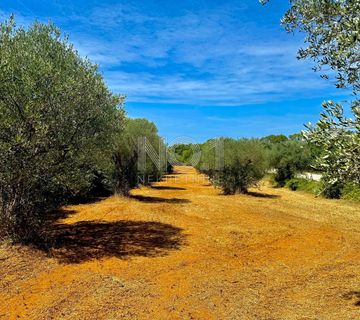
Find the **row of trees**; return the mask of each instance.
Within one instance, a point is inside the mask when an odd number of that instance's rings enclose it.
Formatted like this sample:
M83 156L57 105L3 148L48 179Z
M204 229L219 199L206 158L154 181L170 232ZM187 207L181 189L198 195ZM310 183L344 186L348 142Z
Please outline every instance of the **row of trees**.
M294 178L297 173L308 170L315 170L312 166L316 157L317 150L313 148L298 135L287 137L283 135L273 136L275 135L257 139L239 139L223 138L216 140L210 140L201 145L201 159L197 166L198 170L206 174L215 185L221 188L225 194L246 193L249 187L256 186L261 179L271 170L274 170L276 186L284 186L287 180Z
M24 241L38 237L48 212L76 197L108 193L128 194L130 188L138 185L136 160L139 156L136 141L137 137L145 135L154 146L161 140L154 124L142 119L128 119L123 108L124 97L112 94L105 84L97 66L81 56L55 26L36 23L27 29L16 27L13 17L10 20L0 25L0 213L0 237L7 237L17 241ZM157 167L148 161L141 173L145 178L151 175L159 175Z
M165 145L162 139L159 135L155 124L145 119L125 119L124 128L121 134L116 141L116 149L113 155L113 159L115 164L115 185L114 189L117 194L128 195L130 190L138 185L140 182L145 185L149 184L153 181L159 179L165 170L170 171L172 170L171 166L161 162L165 162ZM144 158L145 162L143 166L139 168L140 157L145 156L145 154L139 154L139 149L143 152L153 148L154 154L159 153L163 155L164 159L159 159L159 164L153 159L148 159ZM139 148L139 142L141 147Z
M262 142L265 146L267 151L268 167L274 171L274 178L275 186L283 188L288 180L295 178L296 174L305 171L316 171L315 163L315 159L319 156L320 152L318 148L306 142L298 133L288 138L282 135L265 137L261 139Z
M45 220L45 213L74 197L82 196L100 191L127 194L131 188L137 185L138 170L136 164L142 156L136 147L136 137L147 135L152 145L162 145L155 126L147 121L127 119L123 107L124 97L115 95L108 90L96 65L81 57L59 30L52 25L34 24L28 29L16 27L13 18L0 26L0 234L16 240L24 240L37 236ZM353 89L352 100L349 104L353 117L345 117L343 106L331 101L325 102L320 121L303 133L307 143L300 138L284 139L280 137L260 140L244 140L222 139L224 157L215 165L213 161L217 156L210 141L202 145L202 158L198 168L207 173L216 184L222 187L225 193L245 192L249 186L256 184L269 167L277 169L276 181L280 186L298 170L306 169L315 157L315 167L322 171L325 185L324 190L339 190L349 183L360 184L360 110L358 97L360 68L358 59L360 38L359 19L360 4L358 0L291 0L291 7L282 20L288 31L299 30L306 33L307 47L299 51L299 58L312 58L320 69L329 65L336 75L336 86ZM161 173L152 162L146 162L141 171L144 184L150 181L149 176L157 176ZM181 152L181 156L188 159L191 153L189 149Z
M300 31L306 34L305 42L307 46L299 50L298 59L312 59L316 65L314 69L322 72L323 79L328 79L334 76L336 87L345 88L352 90L352 95L347 105L349 113L352 113L352 118L346 117L343 105L332 101L327 101L322 104L324 109L319 122L315 125L309 124L302 135L306 142L300 138L289 141L280 136L267 138L271 143L267 146L268 152L268 167L276 169L275 181L280 186L284 185L286 180L291 179L296 171L300 170L309 169L309 165L323 173L323 181L322 194L329 197L340 197L343 191L351 185L359 189L360 182L360 103L358 96L360 85L360 25L359 21L360 4L359 0L295 0L290 2L290 8L286 13L282 22L288 32ZM203 169L203 164L199 168L210 175L216 184L220 184L226 193L241 192L246 191L246 185L253 185L259 178L263 162L251 158L251 154L248 149L244 147L244 141L233 141L224 142L225 155L228 151L232 153L232 160L226 160L222 169ZM202 162L208 163L212 156L205 152ZM263 152L257 147L252 146L256 154ZM329 67L332 71L327 74L323 72ZM259 0L264 4L269 0ZM244 167L247 173L244 177ZM239 180L244 181L240 186ZM259 145L259 142L251 141ZM238 150L242 150L240 156ZM258 167L259 171L253 168Z
M192 165L191 161L194 154L195 153L198 146L192 144L188 144L180 143L182 144L177 144L173 145L169 148L169 152L172 157L173 162L182 165Z

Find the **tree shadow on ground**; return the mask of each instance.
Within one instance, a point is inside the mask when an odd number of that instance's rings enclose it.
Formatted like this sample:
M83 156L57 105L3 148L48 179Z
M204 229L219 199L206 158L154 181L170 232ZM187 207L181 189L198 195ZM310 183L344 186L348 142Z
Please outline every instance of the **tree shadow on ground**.
M68 200L67 205L74 205L91 204L96 203L101 201L112 195L113 194L110 194L106 196L93 196L95 197L90 196L76 197Z
M153 186L150 188L160 190L186 190L186 188L179 187L167 186Z
M38 249L45 252L62 263L74 264L96 259L115 257L124 259L136 256L153 257L164 256L168 254L170 250L179 250L185 243L185 237L182 233L182 229L171 225L158 222L136 221L128 221L123 220L114 222L96 221L84 221L71 224L56 224L50 225L43 231L42 240L34 245Z
M249 191L246 193L245 194L253 197L264 198L272 198L270 199L280 198L280 196L278 195L262 193L260 192Z
M130 198L132 198L142 202L151 203L160 203L179 204L190 203L191 201L187 199L177 198L169 198L171 199L166 198L149 196L139 195L131 195Z
M72 215L76 214L77 212L76 210L64 209L60 208L60 209L53 210L46 213L44 217L45 221L45 226L48 227L60 220L65 219Z
M344 297L346 300L350 300L355 299L355 301L354 305L358 307L360 307L360 291L351 291L347 293L344 296Z
M165 181L169 179L178 179L180 178L176 175L179 175L175 173L170 175L165 175L161 180L161 181Z

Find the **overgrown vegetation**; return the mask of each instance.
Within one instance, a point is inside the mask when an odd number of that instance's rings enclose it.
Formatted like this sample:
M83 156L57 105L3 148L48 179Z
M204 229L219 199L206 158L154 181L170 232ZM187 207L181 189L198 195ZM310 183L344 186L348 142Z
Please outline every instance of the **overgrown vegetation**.
M324 194L324 188L329 194L325 194L326 197L340 199L355 201L360 201L360 189L359 185L354 184L350 183L345 185L341 185L339 186L335 185L331 188L327 188L325 183L317 181L300 178L294 178L287 181L285 186L289 188L290 190L295 191L302 191L314 194L315 195Z
M342 190L342 194L341 196L343 199L356 201L360 201L360 186L356 184L350 183L346 185L345 185Z
M295 191L300 190L298 191L303 191L318 195L321 190L321 182L300 178L294 178L287 181L285 186L289 188L290 190Z

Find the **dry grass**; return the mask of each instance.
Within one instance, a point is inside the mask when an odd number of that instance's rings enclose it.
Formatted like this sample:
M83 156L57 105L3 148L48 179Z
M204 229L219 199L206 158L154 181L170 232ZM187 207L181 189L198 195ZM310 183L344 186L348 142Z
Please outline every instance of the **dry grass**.
M95 203L64 208L62 215L66 217L47 229L47 242L39 248L16 247L3 244L0 249L0 318L10 319L250 319L360 319L360 207L356 204L315 198L311 195L282 189L274 189L264 186L250 195L222 196L191 168L180 167L175 174L153 188L134 190L131 199L112 197Z

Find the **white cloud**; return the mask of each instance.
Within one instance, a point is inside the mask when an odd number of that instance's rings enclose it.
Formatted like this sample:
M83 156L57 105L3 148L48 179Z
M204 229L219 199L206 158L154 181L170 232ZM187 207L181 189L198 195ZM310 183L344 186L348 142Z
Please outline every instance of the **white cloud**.
M128 94L128 101L209 105L238 105L276 101L298 95L307 96L320 96L329 91L329 84L313 74L308 63L296 61L296 53L300 43L289 35L276 33L274 37L269 39L268 26L256 25L245 16L246 6L226 7L179 12L175 17L139 9L141 5L118 4L111 6L98 6L87 12L80 13L72 9L66 14L70 7L61 7L62 17L54 17L54 21L62 24L81 55L86 56L101 66L106 80L115 92ZM0 16L6 13L0 11Z

